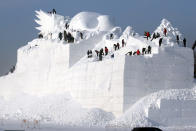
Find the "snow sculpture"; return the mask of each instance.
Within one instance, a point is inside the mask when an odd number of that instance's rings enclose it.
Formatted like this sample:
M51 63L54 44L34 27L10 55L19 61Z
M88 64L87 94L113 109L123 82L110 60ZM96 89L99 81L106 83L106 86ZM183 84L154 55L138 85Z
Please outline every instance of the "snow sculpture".
M181 41L182 39L182 35L178 30L178 29L173 27L171 23L167 20L166 19L162 19L161 23L154 32L157 33L157 32L160 33L161 36L164 36L163 32L165 27L167 30L167 35L168 43L171 42L176 42L176 36L178 35Z
M47 37L48 38L52 37L52 39L58 38L58 36L59 32L63 32L65 27L65 22L64 17L56 14L51 14L44 12L41 10L39 11L35 11L36 13L36 15L38 19L35 20L35 22L41 26L35 28L38 29L43 36L43 37Z
M105 15L102 15L98 13L90 12L81 12L79 13L73 17L71 21L70 22L70 28L74 30L78 30L80 31L84 30L91 31L107 31L112 29L114 25L114 20L112 20L109 16Z

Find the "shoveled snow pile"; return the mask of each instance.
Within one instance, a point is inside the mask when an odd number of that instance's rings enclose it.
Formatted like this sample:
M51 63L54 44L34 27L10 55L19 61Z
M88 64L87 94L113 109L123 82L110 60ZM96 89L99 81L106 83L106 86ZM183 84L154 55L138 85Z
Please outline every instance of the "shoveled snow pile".
M160 101L161 99L176 100L196 100L196 92L195 88L193 89L176 89L164 90L157 92L151 94L142 98L132 106L131 106L129 110L124 113L120 118L118 118L110 123L109 125L111 126L122 127L126 127L149 126L165 126L163 125L158 125L159 121L151 121L148 117L148 112L149 108L159 108L160 106ZM168 108L170 108L169 106Z
M100 109L89 109L81 108L83 107L69 96L71 95L67 94L49 95L41 97L26 95L27 94L22 94L19 96L15 97L12 99L6 100L1 98L0 101L1 106L0 107L0 117L1 121L18 121L22 123L22 120L32 121L37 120L43 125L46 124L50 124L52 123L57 125L72 126L80 126L87 127L96 126L103 127L110 121L114 119L113 113L109 113L104 111Z

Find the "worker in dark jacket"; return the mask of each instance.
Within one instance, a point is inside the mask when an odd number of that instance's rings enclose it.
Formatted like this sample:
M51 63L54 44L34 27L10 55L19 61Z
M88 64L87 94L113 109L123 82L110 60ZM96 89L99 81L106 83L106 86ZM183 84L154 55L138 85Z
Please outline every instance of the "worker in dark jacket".
M177 35L176 38L176 40L179 46L179 35Z
M103 52L103 48L101 48L99 52L99 60L102 61L102 58L104 54Z
M54 8L52 11L53 14L56 14L56 10Z
M83 39L83 33L81 31L80 34L81 39Z
M98 58L99 54L99 51L97 50L95 50L95 52Z
M186 47L186 38L184 38L183 41L184 47Z
M115 44L113 45L115 52L117 49L117 45Z
M194 50L196 46L196 39L192 47L193 51Z
M162 42L163 38L160 38L159 41L159 47L161 47Z
M152 37L151 41L154 39L156 39L156 35L157 34L153 33L153 37Z
M63 36L61 35L63 35L60 31L59 36L59 38L61 41Z
M146 48L142 48L142 55L144 55L146 51Z
M125 45L124 39L122 39L122 47L126 46Z
M148 49L148 54L151 54L151 46L149 44Z
M117 43L117 49L120 49L120 45L121 44Z
M43 35L40 33L38 36L40 39L43 38Z

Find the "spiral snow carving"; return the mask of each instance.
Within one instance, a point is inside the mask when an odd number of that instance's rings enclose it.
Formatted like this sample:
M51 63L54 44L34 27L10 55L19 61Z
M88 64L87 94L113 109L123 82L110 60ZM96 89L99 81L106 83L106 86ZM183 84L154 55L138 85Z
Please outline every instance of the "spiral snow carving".
M110 17L106 15L102 15L98 13L90 12L81 12L77 14L72 18L72 19L70 23L70 28L75 30L79 30L96 31L106 31L111 30L114 26L114 21Z

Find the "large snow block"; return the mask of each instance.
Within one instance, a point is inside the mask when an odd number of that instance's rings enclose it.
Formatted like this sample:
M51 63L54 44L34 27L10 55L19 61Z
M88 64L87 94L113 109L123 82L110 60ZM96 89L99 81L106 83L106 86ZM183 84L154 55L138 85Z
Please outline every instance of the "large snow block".
M119 116L123 113L123 85L124 61L124 57L117 57L119 58L112 59L96 62L91 62L80 64L73 66L68 74L72 74L72 76L67 79L64 80L65 83L69 83L70 85L69 91L70 91L72 96L77 99L77 100L83 107L90 108L100 108L106 110L104 111L112 112L114 115Z
M158 122L160 125L169 126L195 126L196 124L196 113L195 109L196 105L196 101L194 100L178 100L162 99L160 102L160 109L158 108L149 108L148 111L148 117L150 120Z
M173 48L169 48L159 49L159 54L153 55L152 57L136 56L126 56L125 60L124 75L124 91L123 89L124 95L123 94L124 100L124 111L125 111L140 98L149 94L160 90L171 89L177 89L190 88L192 87L194 67L193 65L194 63L193 54L192 50L188 48L178 47Z

